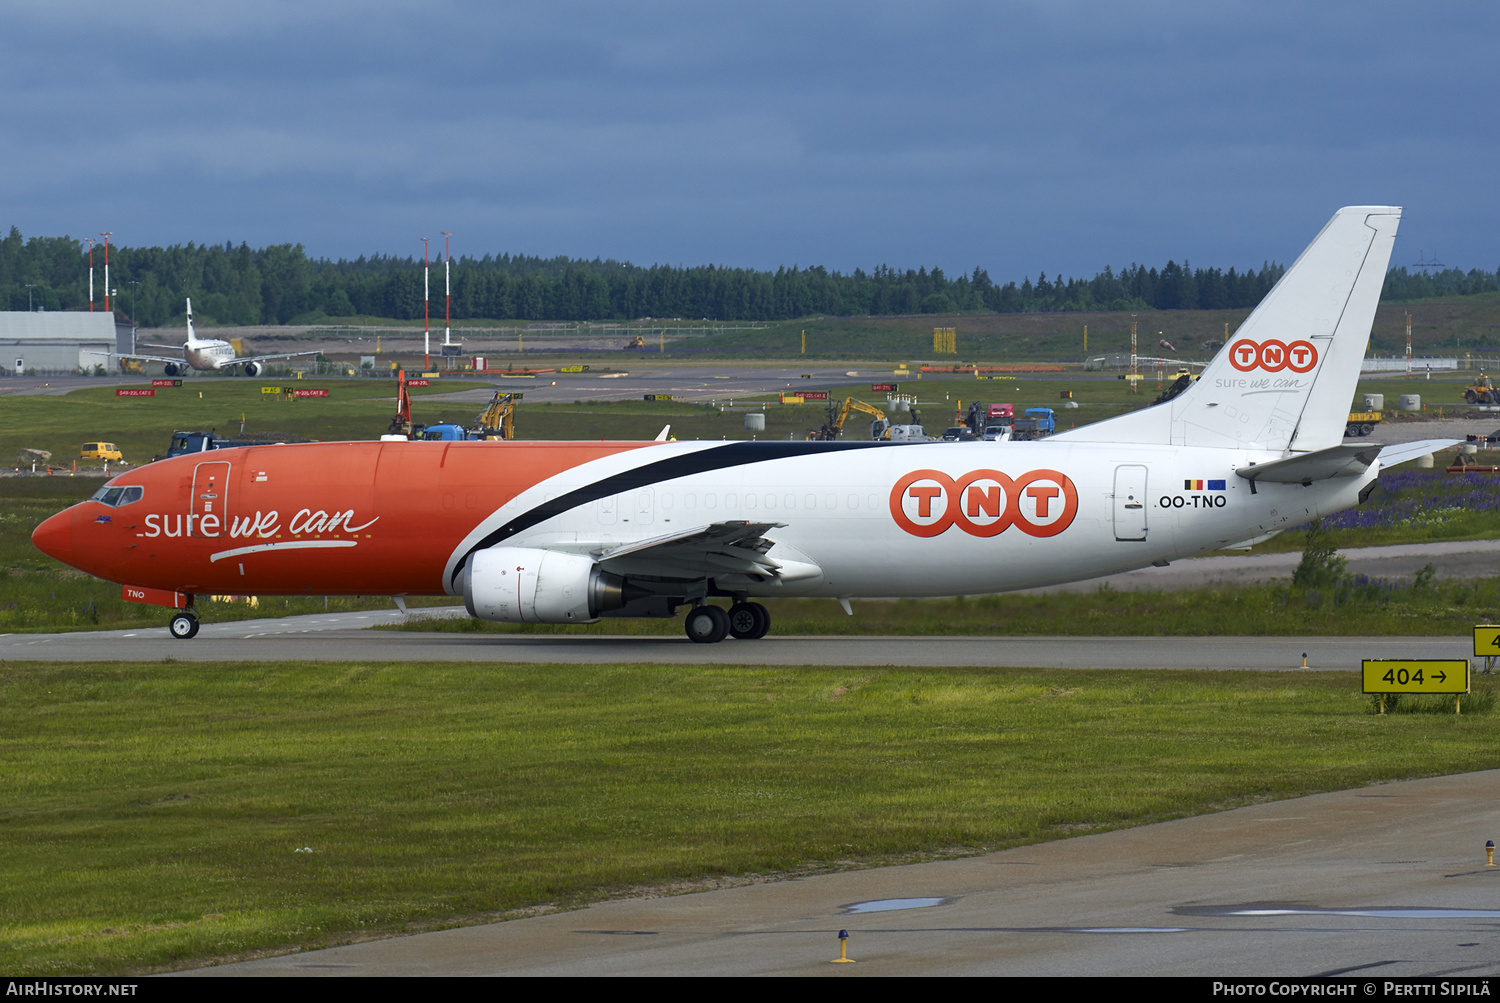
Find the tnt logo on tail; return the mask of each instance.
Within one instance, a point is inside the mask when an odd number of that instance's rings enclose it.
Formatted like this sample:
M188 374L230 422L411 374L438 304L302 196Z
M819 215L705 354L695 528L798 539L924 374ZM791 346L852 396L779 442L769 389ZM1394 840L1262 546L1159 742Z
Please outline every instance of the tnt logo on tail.
M1318 359L1317 349L1308 340L1298 340L1288 343L1275 339L1270 339L1259 343L1250 339L1240 339L1230 346L1229 357L1232 366L1238 371L1249 372L1258 369L1267 372L1280 372L1286 370L1300 374L1308 373L1316 366Z

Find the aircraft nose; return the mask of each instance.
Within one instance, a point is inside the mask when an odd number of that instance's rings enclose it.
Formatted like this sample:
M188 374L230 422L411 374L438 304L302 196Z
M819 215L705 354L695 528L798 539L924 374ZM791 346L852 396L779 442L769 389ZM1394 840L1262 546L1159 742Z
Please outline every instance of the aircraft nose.
M35 546L50 557L71 565L73 556L72 523L73 511L69 509L50 517L41 523L33 532L32 541Z

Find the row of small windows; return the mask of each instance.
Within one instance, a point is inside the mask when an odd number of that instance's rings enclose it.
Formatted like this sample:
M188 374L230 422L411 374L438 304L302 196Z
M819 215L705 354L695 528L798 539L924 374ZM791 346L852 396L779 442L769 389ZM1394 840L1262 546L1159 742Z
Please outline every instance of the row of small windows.
M881 497L873 492L863 496L851 492L843 495L827 493L820 496L814 493L766 493L704 492L701 496L696 492L686 492L681 497L682 508L686 510L699 509L733 511L737 510L836 511L842 506L847 511L859 510L863 506L873 510L880 507ZM640 508L650 508L653 503L663 512L671 512L678 498L671 492L654 493L649 489L632 495L612 496L600 500L600 505L606 509L613 508L617 501Z
M821 509L834 512L841 507L839 494L829 493L819 496L813 493L798 494L794 493L777 494L770 492L762 494L747 493L742 496L738 493L726 492L721 496L715 492L705 492L701 499L701 508L733 510L742 507L746 510L798 510L812 511ZM844 509L852 511L861 508L861 495L849 493L842 498ZM682 496L683 508L690 510L700 506L698 493L688 492ZM661 492L659 506L669 512L675 503L671 492ZM864 505L871 509L879 508L879 496L872 493L863 498Z

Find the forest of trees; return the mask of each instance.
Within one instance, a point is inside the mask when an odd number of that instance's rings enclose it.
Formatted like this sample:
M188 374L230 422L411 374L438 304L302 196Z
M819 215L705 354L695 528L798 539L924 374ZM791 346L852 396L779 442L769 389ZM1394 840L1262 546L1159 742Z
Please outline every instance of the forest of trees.
M1052 311L1213 309L1255 306L1284 271L1282 266L1268 262L1258 270L1198 268L1170 261L1161 268L1133 264L1117 271L1109 267L1088 280L1045 275L997 286L981 267L952 279L939 268L898 271L885 266L845 274L820 267L782 267L773 272L713 266L640 266L614 261L505 255L453 259L453 319L576 321L671 317L775 322L810 315L903 315L980 311L1010 313ZM110 283L117 291L110 305L146 327L181 322L186 297L194 299L196 318L223 325L318 323L354 315L409 320L423 317L423 274L420 260L380 255L340 261L308 258L301 245L188 245L165 247L110 246ZM88 252L83 242L67 237L24 237L14 226L0 242L0 309L77 310L88 305ZM1403 266L1388 273L1382 299L1401 300L1497 291L1497 273L1478 270L1409 273ZM433 269L432 312L443 315L443 276L440 262ZM95 308L103 308L103 245L95 248Z

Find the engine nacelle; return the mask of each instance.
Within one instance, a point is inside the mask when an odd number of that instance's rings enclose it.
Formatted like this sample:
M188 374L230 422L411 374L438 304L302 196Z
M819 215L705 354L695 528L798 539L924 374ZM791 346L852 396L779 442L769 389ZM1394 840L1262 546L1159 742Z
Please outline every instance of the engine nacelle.
M179 371L178 365L171 363L166 363L163 368L164 375L171 377L178 375Z
M244 365L245 376L250 377L256 377L261 371L261 366L259 363L251 362Z
M465 605L471 616L486 620L519 623L590 623L606 611L622 607L626 600L624 578L600 570L591 557L531 548L501 547L477 552L467 560L462 578Z

